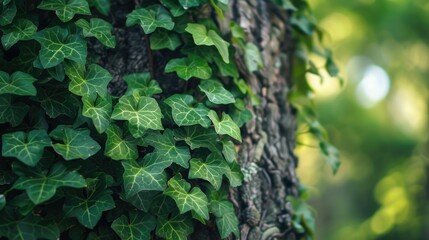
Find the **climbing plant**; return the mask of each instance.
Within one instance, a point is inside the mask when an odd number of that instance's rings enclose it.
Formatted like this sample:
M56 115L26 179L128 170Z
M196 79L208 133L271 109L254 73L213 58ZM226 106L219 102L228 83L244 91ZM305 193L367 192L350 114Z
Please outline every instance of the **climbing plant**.
M108 87L113 78L111 73L97 62L97 57L89 47L95 41L102 43L104 49L115 49L117 42L109 16L111 0L0 0L0 28L1 32L0 65L0 116L1 138L0 185L0 236L12 239L56 239L60 238L87 239L148 239L156 237L168 239L187 239L198 223L213 226L221 238L239 234L238 223L233 204L228 198L228 188L241 186L244 177L237 160L235 145L241 142L240 128L253 117L245 107L248 100L255 105L259 101L241 76L235 61L236 50L242 51L246 71L253 72L264 66L257 45L246 41L246 35L237 23L229 22L229 28L221 29L213 17L204 13L204 9L211 8L219 21L224 21L223 13L227 8L228 0L157 0L135 1L135 8L128 11L123 27L141 27L148 45L147 54L150 64L148 71L136 72L121 76L127 87L123 94L116 95ZM179 92L164 92L161 82L175 79L183 83L184 88ZM170 54L165 64L153 65L153 53L157 51ZM298 15L291 21L305 33L305 27ZM280 1L283 7L295 12L292 2ZM295 83L298 88L307 81Z

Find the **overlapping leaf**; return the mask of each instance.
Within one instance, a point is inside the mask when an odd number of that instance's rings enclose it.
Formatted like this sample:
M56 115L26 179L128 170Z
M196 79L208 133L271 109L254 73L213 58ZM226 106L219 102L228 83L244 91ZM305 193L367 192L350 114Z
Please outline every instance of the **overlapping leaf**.
M78 99L68 91L64 88L51 86L50 88L46 89L37 89L39 90L37 94L37 99L40 103L42 107L46 112L47 115L52 118L55 118L61 115L64 115L70 117L75 117L78 107Z
M145 72L143 73L129 74L124 76L123 78L124 80L127 84L127 90L125 94L126 95L134 95L151 97L153 95L157 94L162 93L162 90L159 85L157 81L151 79L150 73L149 72Z
M1 38L1 41L3 45L6 50L10 49L11 47L19 41L24 40L30 40L36 32L37 31L37 27L34 23L29 20L25 19L16 19L13 24L10 25L2 29L4 34Z
M157 224L156 233L157 235L166 239L167 240L187 240L189 234L193 233L193 224L191 219L189 215L185 214L175 214L169 217L163 216L159 216L157 220L158 220Z
M91 6L95 6L96 9L102 14L106 16L109 14L111 6L111 1L109 0L90 0L88 1Z
M222 183L222 178L224 173L230 170L227 164L223 158L217 154L213 153L208 156L206 160L204 161L200 159L190 159L190 165L189 178L192 179L197 179L195 178L203 179L211 183L213 187L217 190L219 189Z
M82 111L82 115L86 117L91 118L94 125L98 133L104 133L109 126L110 122L110 118L112 111L112 99L108 94L104 99L101 97L91 98L93 97L82 97L83 107Z
M21 123L27 114L29 110L29 106L23 103L17 102L13 102L12 97L11 95L7 94L3 95L0 95L0 123L10 123L12 127L15 127Z
M144 134L146 129L158 130L162 130L163 128L161 121L162 116L161 111L155 99L148 97L144 96L136 97L131 95L121 97L118 104L114 108L111 118L115 120L126 120L129 122L130 130L134 137L140 137Z
M77 171L69 169L62 163L58 162L49 169L51 170L47 171L39 168L33 169L29 169L25 166L20 166L20 168L27 168L25 174L21 175L12 187L15 189L25 190L27 194L31 200L34 204L39 204L44 202L48 200L54 196L58 187L63 187L82 188L86 186L86 183L84 179Z
M88 3L86 0L43 0L38 6L39 9L55 11L55 12L59 19L63 22L67 22L71 20L75 15L76 14L90 15L91 14Z
M9 24L12 23L13 20L16 15L17 11L17 8L14 1L12 1L6 4L3 4L3 6L0 6L0 26L4 26Z
M236 187L241 186L244 176L242 172L239 164L235 162L233 162L229 164L229 171L227 171L226 170L225 175L228 179L231 187Z
M229 91L224 88L222 83L218 81L214 80L206 80L201 82L199 85L200 90L204 92L212 103L219 104L227 104L234 103L235 101L234 97Z
M102 147L94 140L90 136L90 131L87 129L73 129L68 127L64 125L60 125L49 134L54 139L63 143L54 143L53 146L54 150L59 154L66 160L81 159L86 159L97 153Z
M106 133L107 135L107 139L105 149L105 155L115 160L133 160L137 159L138 155L137 146L137 140L131 136L127 134L124 135L121 129L117 125L111 124L107 129Z
M176 139L185 141L189 145L192 150L203 147L208 148L214 152L219 150L220 146L218 140L218 136L213 128L205 128L195 125L196 126L185 127L174 130L174 134Z
M181 214L185 213L189 211L196 215L196 218L200 220L200 219L209 220L208 207L208 201L206 196L199 187L195 187L191 189L191 185L178 174L172 178L168 182L168 188L164 192L165 195L169 196L174 199L179 209Z
M80 64L86 64L87 49L87 45L85 40L78 35L70 35L67 29L56 26L51 28L47 28L39 32L35 35L34 39L39 42L42 47L39 53L39 58L41 66L46 69L57 65L64 61L64 59L68 59Z
M92 18L89 22L83 19L79 19L75 24L79 27L83 29L83 35L86 37L94 37L98 39L102 44L110 48L114 48L116 45L116 39L112 34L111 32L113 28L111 24L102 19L98 18Z
M210 120L208 119L208 115L209 109L203 105L204 104L199 103L194 106L194 99L191 95L181 94L175 94L163 101L172 108L172 115L175 122L178 126L190 126L199 124L204 127L208 127L210 124Z
M185 80L189 80L192 77L203 79L209 79L212 75L212 70L205 59L193 55L183 58L171 59L167 64L165 68L165 72L168 73L172 72L176 72L179 77Z
M161 3L166 7L167 7L172 15L172 16L177 17L182 15L187 11L176 1L178 0L161 0Z
M16 157L22 162L30 166L34 167L38 163L41 158L43 154L44 148L51 145L51 140L45 130L34 130L26 133L22 131L4 134L2 136L2 155L5 157Z
M166 129L162 135L159 133L154 133L150 134L145 138L145 142L149 145L154 147L158 156L164 161L171 161L185 168L189 168L189 161L191 157L190 152L188 147L184 146L177 146L175 142L173 137L173 133L171 129Z
M224 140L223 142L222 140L223 150L222 148L222 153L226 160L226 161L230 163L235 161L237 157L237 154L234 143L232 141L228 140Z
M36 94L36 89L33 84L37 79L26 73L18 71L13 73L14 74L10 75L6 72L0 71L0 94L13 94L23 96L35 96Z
M239 235L239 229L238 227L239 223L235 213L234 208L231 202L224 200L222 201L214 201L210 202L210 212L214 214L216 217L216 224L222 239L227 238L232 232L238 239Z
M158 28L163 28L168 30L172 30L174 26L174 22L173 22L171 17L166 9L164 9L161 5L155 4L157 5L151 5L147 7L134 10L129 14L127 16L126 25L129 27L138 24L141 26L146 34L149 34L153 32Z
M156 227L156 221L154 217L150 215L137 212L130 212L129 217L123 215L118 218L114 220L111 226L117 235L122 239L133 240L137 240L150 239L150 234L152 230Z
M216 112L212 110L208 113L208 116L214 124L216 132L219 134L224 134L228 135L241 142L241 135L239 127L236 124L231 118L228 114L224 113L222 114L222 118L220 121Z
M164 30L159 30L150 35L150 43L151 49L155 50L164 49L166 48L173 51L174 50L179 46L181 45L181 41L178 35L172 32Z

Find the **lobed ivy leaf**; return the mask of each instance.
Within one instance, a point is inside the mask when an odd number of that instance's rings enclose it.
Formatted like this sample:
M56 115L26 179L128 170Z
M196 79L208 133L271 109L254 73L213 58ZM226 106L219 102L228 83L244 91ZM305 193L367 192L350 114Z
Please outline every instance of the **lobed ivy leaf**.
M73 192L73 194L68 194L65 202L63 208L65 217L77 217L78 222L87 228L92 229L96 226L99 221L101 217L103 212L111 209L115 208L115 203L112 197L112 190L108 189L89 189L85 194L81 191L77 192Z
M109 14L111 6L111 0L90 0L88 1L91 6L95 6L96 9L102 14L106 16Z
M234 96L227 90L223 87L222 83L216 80L206 80L201 82L199 85L200 90L206 94L208 98L212 103L219 104L227 104L234 103L235 101Z
M0 95L0 124L3 123L10 123L12 127L15 127L19 125L27 114L30 108L29 106L23 103L17 102L13 102L12 97L11 95L7 94L3 95Z
M216 224L219 232L222 239L228 238L228 236L232 233L239 239L239 227L238 229L239 222L237 218L235 213L234 208L231 202L226 200L220 201L210 201L210 212L216 216Z
M229 63L229 54L228 49L230 44L226 41L221 38L216 31L212 30L207 31L206 25L192 23L188 23L187 27L186 27L185 31L191 34L196 45L215 46L222 58L225 63Z
M162 93L162 90L159 85L157 81L151 79L150 73L149 72L145 72L143 73L129 74L124 76L123 78L126 83L127 83L128 87L126 92L125 95L134 95L135 92L138 96L143 96L150 97L153 95L157 94Z
M222 113L222 118L220 121L216 112L212 110L210 110L208 114L209 119L210 118L214 125L215 129L218 134L224 134L228 135L237 140L241 142L241 136L239 127L236 124L227 113Z
M232 141L228 140L223 140L225 141L222 141L223 146L222 153L225 158L227 162L231 163L235 161L237 157L237 154L234 143Z
M62 82L63 81L65 77L64 66L61 64L57 65L57 66L47 69L47 71L51 77L58 81Z
M179 77L185 80L189 80L192 77L203 79L209 79L212 75L212 70L205 59L198 57L194 55L190 55L190 56L183 58L171 59L167 64L165 68L166 73L176 72Z
M196 7L198 6L204 2L207 2L204 0L179 0L180 3L184 9L187 9L191 7Z
M159 30L151 34L150 39L150 46L152 50L157 50L166 48L172 51L174 51L177 47L181 45L181 41L178 35L172 32L164 30Z
M73 62L66 61L64 65L65 69L65 73L71 81L69 85L69 91L79 96L94 97L96 92L103 98L105 98L107 94L107 86L112 78L111 74L107 70L96 64L90 64L87 70L84 65Z
M104 99L98 96L94 98L88 97L82 97L83 107L82 111L82 115L86 117L91 118L94 125L98 133L104 133L109 126L110 122L110 118L112 111L112 99L108 94Z
M0 8L0 26L4 26L9 24L13 22L14 17L16 16L17 10L14 0L10 2L5 4L4 2L2 7L1 5Z
M251 72L253 72L263 67L264 65L262 58L261 53L256 45L250 42L248 42L245 47L245 52L244 56L246 65L248 70Z
M178 17L184 14L186 11L179 3L177 0L161 0L161 3L166 7L167 7L172 15L172 16L177 17Z
M213 128L204 128L197 125L193 125L195 126L185 127L179 128L174 130L174 134L176 139L185 141L189 145L192 150L203 147L210 149L213 152L218 151L219 145L218 136Z
M75 129L69 128L64 125L58 125L49 135L54 139L64 143L55 143L52 145L55 151L62 156L65 160L82 159L86 159L92 156L98 152L102 147L94 140L90 136L90 131L87 129Z
M42 156L44 151L45 147L51 146L51 140L45 130L33 130L29 132L22 132L22 131L4 134L2 136L2 153L3 157L15 157L27 165L34 167L38 163Z
M44 0L36 7L43 10L48 10L55 11L55 12L59 19L63 22L67 22L71 20L75 15L76 14L89 15L91 14L88 3L86 0Z
M127 15L126 26L129 27L138 24L141 26L146 34L149 34L153 32L158 28L163 28L168 30L172 30L174 26L172 19L167 10L158 4L154 4L156 5L151 5L147 7L133 10L130 14Z
M19 71L15 72L11 75L5 72L0 71L0 94L11 94L23 96L35 96L37 91L33 84L37 79L30 75L26 73Z
M51 87L47 89L38 89L37 99L40 103L42 107L46 112L47 115L52 118L55 118L61 115L64 115L69 117L73 117L76 115L78 102L77 98L73 95L69 93L69 91L65 88L55 87Z
M33 76L38 76L41 74L42 70L34 67L33 63L37 58L38 60L38 55L40 48L39 44L35 41L29 41L27 42L18 44L19 54L17 57L13 58L11 62L9 62L10 67L11 65L11 70L16 71L22 71L28 73Z
M35 40L40 43L41 49L39 52L39 57L40 63L43 68L50 68L55 66L59 64L65 60L63 59L68 59L77 63L82 64L86 64L87 50L87 45L85 40L78 35L69 34L68 30L60 27L56 26L51 28L47 28L43 30L38 32L34 37Z
M148 212L150 210L155 198L161 194L162 194L162 192L156 191L142 191L132 196L128 197L123 196L122 199L127 202L128 202L138 209L144 212Z
M24 19L16 19L13 24L10 25L6 27L2 28L2 30L4 34L1 38L1 41L3 45L5 50L9 49L19 41L24 40L28 40L32 39L37 30L37 26L32 22L30 20Z
M193 233L193 224L192 220L188 215L180 214L176 214L169 217L163 216L159 216L157 220L157 224L156 231L157 236L164 238L167 240L187 240L189 234Z
M161 111L155 99L150 97L143 96L137 97L130 95L128 96L122 96L119 100L119 102L114 108L111 118L115 120L128 120L131 132L134 137L141 137L144 133L146 129L158 130L162 130L163 128L161 121L162 116Z
M150 239L150 235L151 231L155 229L156 225L156 219L152 216L147 214L143 214L139 212L130 212L129 219L126 215L122 215L118 218L113 221L111 227L120 238L125 240L135 240Z
M26 174L20 176L13 186L14 190L15 189L25 190L31 201L36 205L44 202L48 200L54 196L58 187L63 187L82 188L86 186L85 179L75 170L71 170L66 167L61 161L55 164L47 171L44 169L37 168L33 169L28 169ZM17 165L13 165L14 168ZM25 168L22 165L21 168Z
M222 184L222 178L224 173L230 170L227 164L221 156L217 154L213 153L208 156L206 160L204 161L200 159L191 159L190 162L189 179L202 179L210 182L215 189L218 190Z
M124 167L124 172L123 176L124 186L126 197L130 197L135 195L142 191L147 191L151 190L156 191L163 191L166 187L167 181L167 177L164 171L165 168L171 165L172 160L167 158L162 158L156 153L152 153L146 155L142 161L135 161L131 160L122 162L122 166Z
M152 133L145 137L145 142L149 145L155 148L157 154L163 161L171 161L185 168L189 168L189 161L191 157L190 152L188 147L184 146L177 146L175 142L173 137L173 133L171 129L166 129L162 135L159 133Z
M231 117L238 127L242 127L245 124L251 120L252 120L253 116L251 112L247 109L242 110L235 108L234 107L231 113Z
M121 129L116 125L112 124L106 129L107 139L104 154L114 160L133 160L137 159L138 155L137 146L137 140L131 136L127 134L124 135Z
M231 187L237 187L242 185L242 182L244 178L244 176L242 172L239 164L234 161L229 164L229 171L227 171L226 170L225 175L228 179L230 183Z
M191 189L191 185L178 174L170 179L168 182L168 188L164 192L164 194L171 197L176 203L179 209L181 214L191 211L196 217L193 218L208 220L209 219L208 206L208 201L206 196L199 187L195 187Z
M194 99L191 95L181 94L175 94L163 101L172 108L172 115L175 123L179 126L189 126L199 124L204 127L209 127L210 121L207 116L208 116L209 109L203 105L204 104L199 103L194 106Z
M94 37L98 39L101 43L107 47L111 48L115 48L116 44L116 39L111 33L113 28L111 24L108 22L102 19L98 18L92 18L89 22L83 19L80 19L74 23L83 30L83 35L86 37Z

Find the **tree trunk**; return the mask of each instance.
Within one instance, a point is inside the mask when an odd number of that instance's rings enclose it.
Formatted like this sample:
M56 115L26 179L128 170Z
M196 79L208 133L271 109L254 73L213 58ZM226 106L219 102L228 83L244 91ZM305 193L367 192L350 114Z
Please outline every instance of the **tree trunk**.
M225 17L238 23L247 33L248 41L253 42L261 51L265 67L257 72L250 73L244 70L241 73L245 80L262 102L257 106L247 105L255 118L244 126L242 146L238 146L239 150L239 162L246 175L244 185L230 191L230 196L235 205L240 223L241 239L295 239L296 235L291 226L291 209L285 197L298 195L298 183L295 170L298 161L294 154L295 140L294 136L296 125L295 111L287 101L287 96L291 83L291 69L293 54L293 46L287 12L280 9L267 0L230 0L230 8ZM140 27L124 28L125 17L134 7L134 3L119 0L113 1L111 20L115 27L115 34L118 40L117 48L110 50L106 50L95 40L90 47L92 52L99 56L98 62L115 76L108 88L113 95L121 95L127 88L120 77L126 74L151 70L156 80L168 78L163 72L166 61L172 57L160 52L151 52L148 48L144 33ZM170 93L179 92L183 87L183 81L171 83L170 81L160 81L165 92ZM243 54L238 52L236 58L239 69L244 69ZM209 232L203 227L198 229L201 233L194 233L192 239L201 239L202 234ZM221 28L225 22L218 21ZM209 236L212 240L220 238ZM206 234L205 239L210 239Z

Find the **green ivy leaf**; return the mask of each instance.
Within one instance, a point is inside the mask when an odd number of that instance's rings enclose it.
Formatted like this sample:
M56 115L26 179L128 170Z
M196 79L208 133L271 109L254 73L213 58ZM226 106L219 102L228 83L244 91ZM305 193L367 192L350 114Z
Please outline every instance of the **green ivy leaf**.
M131 136L126 134L124 135L122 131L117 125L111 124L107 129L106 133L107 135L107 139L105 149L105 155L115 160L133 160L137 159L138 155L137 146L137 140Z
M88 1L91 6L95 6L96 9L102 14L106 16L109 14L111 6L111 0L90 0Z
M242 172L239 164L234 161L235 162L230 163L229 166L229 171L227 171L226 170L225 175L228 179L230 183L231 187L237 187L242 185L242 182L244 178L244 176Z
M228 238L228 237L232 232L239 239L239 229L238 227L239 223L235 213L233 205L230 201L222 200L224 201L210 201L210 210L216 217L216 224L222 239Z
M154 202L154 199L161 194L162 194L162 192L156 191L142 191L132 196L128 197L123 196L122 199L125 201L130 203L135 207L140 210L144 212L148 212Z
M19 72L15 72L11 75L5 72L1 71L0 72L0 94L11 94L23 96L35 96L37 91L33 84L37 79L26 73L18 71Z
M29 42L24 42L17 45L19 50L19 54L17 57L13 58L9 65L10 65L12 71L22 71L30 74L33 76L38 76L41 74L42 70L34 67L33 63L37 58L38 60L38 54L40 49L40 45L37 42L33 41L27 41Z
M193 232L193 224L192 220L189 215L175 214L170 217L160 216L159 215L157 225L156 232L157 236L164 238L167 240L187 240L188 235Z
M80 191L76 193L70 194L69 193L67 197L63 207L65 217L76 217L79 223L86 227L86 228L93 229L101 218L103 212L111 209L115 208L115 203L112 197L112 190L108 189L89 189L85 195Z
M125 193L127 197L132 196L142 191L146 191L150 190L157 191L163 191L166 187L167 181L167 177L164 169L170 165L171 165L172 161L171 159L159 157L156 153L152 153L146 155L143 160L137 162L132 160L128 161L123 161L122 165L124 168L124 172L123 177Z
M104 99L98 96L95 98L86 97L82 97L83 107L82 111L82 115L86 117L91 118L94 125L98 133L102 133L106 131L110 123L110 116L112 112L112 99L108 94Z
M146 34L149 34L153 32L158 28L163 28L168 30L172 30L174 26L174 22L173 22L171 17L166 9L164 9L161 5L155 4L157 5L151 5L147 7L134 10L129 14L127 15L126 26L129 27L138 24L141 26Z
M237 154L234 143L232 141L228 140L226 141L222 141L223 146L222 153L225 158L227 162L231 163L235 161L237 157Z
M219 134L226 134L237 140L241 142L241 135L239 127L236 124L227 113L222 113L222 118L220 121L216 112L212 110L210 110L208 114L208 116L214 124L216 132Z
M141 96L137 98L131 95L129 96L124 96L119 99L119 102L114 108L111 118L115 120L127 120L130 126L130 130L134 137L141 137L144 133L146 129L158 130L162 130L163 128L161 121L162 116L161 111L155 99L149 97Z
M87 129L78 129L78 130L70 128L64 125L60 125L49 134L52 138L58 141L62 141L64 143L56 143L52 145L55 151L62 156L65 160L82 159L86 159L92 156L98 152L101 148L99 144L94 140L90 136L90 131Z
M131 212L129 218L123 215L113 221L111 227L115 232L121 239L134 240L150 239L150 233L154 229L156 225L156 221L154 217L150 215L137 212Z
M154 133L150 134L145 138L145 142L149 145L154 147L158 156L165 161L165 160L172 161L177 164L185 168L189 168L189 161L191 157L188 147L184 146L176 146L173 136L173 131L167 128L162 136L160 133Z
M84 179L77 171L68 169L62 162L58 162L48 171L37 168L35 169L27 169L27 173L20 176L13 186L14 190L15 189L25 190L31 201L36 205L44 202L48 200L54 196L57 188L62 187L82 188L86 186L86 183Z
M218 191L222 183L222 177L225 172L229 171L229 167L222 157L223 156L213 153L208 156L206 160L204 161L200 159L191 159L190 164L189 179L203 179L211 183L214 188Z
M12 101L12 96L8 94L4 95L0 95L0 123L10 123L12 127L15 127L19 125L27 114L30 108L29 106L23 103L17 103Z
M264 66L264 64L262 58L261 53L256 45L250 42L248 42L245 47L245 53L244 58L245 56L245 62L247 67L250 72L253 72Z
M150 36L150 43L151 49L155 50L164 49L166 48L172 51L174 51L177 47L181 45L181 41L178 35L172 32L171 32L164 30L160 30L155 32Z
M184 14L187 11L176 1L178 0L161 0L161 3L166 7L167 7L172 15L172 16L177 17L178 17Z
M172 115L175 122L178 126L189 126L199 124L204 127L209 127L210 123L208 116L207 118L209 109L203 105L204 104L199 103L194 106L193 107L194 99L191 95L181 94L175 94L163 101L172 108Z
M24 40L30 40L36 32L37 30L37 26L30 21L26 19L18 19L14 21L14 23L4 28L2 28L2 30L4 34L1 38L1 41L6 51L7 50L11 48L11 47L19 41Z
M176 139L185 141L189 145L192 150L203 147L207 148L214 152L217 151L219 147L218 136L213 128L205 128L195 125L194 126L186 127L179 128L174 130L174 134Z
M209 79L212 75L212 70L208 64L207 61L202 58L198 57L194 55L191 55L185 58L171 59L167 64L165 68L166 73L176 72L179 77L185 80L189 80L192 77L203 79Z
M10 2L7 4L3 4L2 8L0 10L0 26L4 26L9 24L12 23L13 20L16 15L17 11L17 10L16 6L14 2Z
M126 92L125 95L134 95L135 92L138 96L143 96L150 97L153 95L157 94L162 93L162 90L159 85L157 81L153 80L151 80L151 77L149 72L145 72L143 73L129 74L124 76L123 78L126 83L127 83L128 87Z
M180 3L185 10L191 7L196 7L200 5L202 3L206 1L200 0L179 0Z
M199 85L200 90L206 94L208 98L212 103L219 104L227 104L234 103L235 101L234 97L229 91L224 88L222 83L218 81L214 80L206 80L201 82Z
M98 39L101 43L107 47L111 48L115 48L116 44L116 39L111 33L113 28L111 24L108 22L102 19L98 18L92 18L89 22L83 19L80 19L74 23L78 26L83 29L83 35L86 37L94 37Z
M70 117L74 117L77 111L78 99L74 95L70 94L68 90L64 88L51 87L47 89L38 89L37 99L40 103L42 107L46 112L47 115L52 118L55 118L61 115L64 115Z
M212 30L207 31L207 29L205 25L200 24L188 23L187 27L186 27L185 31L189 33L193 36L194 43L197 45L215 46L222 58L225 63L229 63L229 54L228 49L230 44L226 41L221 38L216 31Z
M39 55L39 59L42 67L46 69L57 65L64 61L64 59L68 59L77 63L82 64L86 64L87 50L86 40L77 35L69 35L68 30L57 26L51 28L47 28L37 33L34 38L42 46Z
M234 107L231 113L231 117L238 127L242 127L245 124L251 120L252 120L253 116L251 112L247 109L242 110L235 108Z
M2 149L2 155L5 157L15 157L24 163L30 166L34 167L38 163L42 156L44 151L45 147L51 146L51 140L47 134L45 130L34 130L26 133L22 131L4 134L2 136L2 140L3 144Z
M164 192L165 195L169 196L174 199L179 209L181 214L191 211L194 214L199 218L207 220L209 219L208 206L208 201L206 196L199 187L195 187L191 189L191 185L178 174L172 178L168 182L168 188Z
M62 64L60 64L52 68L47 69L48 72L51 77L58 81L62 82L64 80L65 76L64 68Z
M91 14L88 3L86 0L44 0L36 7L43 10L48 10L55 11L55 12L59 19L63 22L67 22L71 20L75 15L76 14L89 15Z
M69 91L79 96L92 97L97 93L103 98L105 98L107 94L107 86L112 78L111 74L107 70L96 64L89 65L88 70L85 69L85 65L67 61L65 64L65 73L71 81L69 87Z
M0 210L2 210L6 205L6 199L4 195L5 194L0 194Z
M321 141L320 144L320 148L322 152L324 157L328 163L332 170L333 174L336 174L341 164L339 152L334 146L325 141Z

